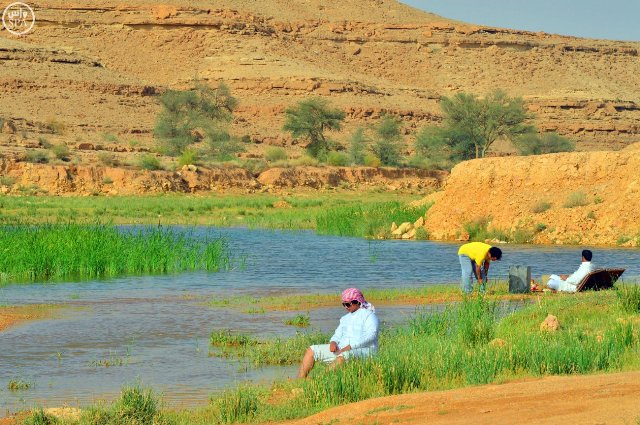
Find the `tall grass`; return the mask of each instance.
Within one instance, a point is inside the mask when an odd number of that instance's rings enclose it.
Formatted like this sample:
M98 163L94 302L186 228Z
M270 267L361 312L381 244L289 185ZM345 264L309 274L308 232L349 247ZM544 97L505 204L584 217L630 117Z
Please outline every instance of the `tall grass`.
M419 217L424 216L430 206L412 207L402 203L393 201L361 205L347 205L331 208L316 217L316 231L320 234L341 236L364 237L373 237L384 235L392 222L400 223L416 221Z
M623 311L634 314L640 313L640 285L623 285L619 287L617 293L619 302Z
M96 224L39 224L35 225L10 225L0 227L0 281L41 281L71 278L98 278L129 274L167 273L191 270L217 271L229 267L230 259L226 239L210 237L197 237L192 230L183 230L161 227L118 228L110 225Z
M557 374L573 374L620 370L637 356L640 345L638 338L638 322L633 320L621 321L616 318L623 312L615 302L616 295L612 291L577 295L572 297L550 297L505 316L501 312L500 305L486 297L466 298L459 303L449 305L443 312L417 313L407 324L396 329L388 329L381 333L379 355L368 359L354 360L335 370L318 365L311 373L310 378L299 383L301 390L290 390L290 396L284 403L269 403L268 396L259 396L251 402L251 420L256 422L302 416L330 407L374 397L418 391L439 390L501 381L511 378ZM540 332L539 325L549 312L558 315L563 328L556 333ZM300 360L305 347L300 345L296 354ZM500 345L492 342L497 338L503 341ZM221 409L223 405L218 403L216 408Z

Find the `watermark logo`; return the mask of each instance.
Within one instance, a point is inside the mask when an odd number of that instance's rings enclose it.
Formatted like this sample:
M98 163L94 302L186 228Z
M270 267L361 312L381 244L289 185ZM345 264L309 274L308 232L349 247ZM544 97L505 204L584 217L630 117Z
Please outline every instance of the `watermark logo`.
M2 17L2 23L4 28L11 33L18 36L27 34L33 27L35 23L35 14L32 8L28 4L21 2L15 2L8 5L4 10Z

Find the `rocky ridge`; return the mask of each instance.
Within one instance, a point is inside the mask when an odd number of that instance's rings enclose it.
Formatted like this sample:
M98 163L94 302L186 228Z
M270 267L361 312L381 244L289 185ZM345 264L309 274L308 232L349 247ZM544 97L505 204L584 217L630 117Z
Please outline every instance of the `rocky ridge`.
M45 1L34 2L38 21L35 30L20 39L0 31L0 107L2 118L11 122L16 131L0 134L0 144L17 147L41 134L55 142L73 144L76 140L97 144L104 134L115 134L122 144L132 138L144 145L152 143L152 128L159 108L156 96L168 88L185 88L195 76L214 85L224 80L241 102L233 125L235 134L248 136L252 142L247 155L261 155L267 145L284 146L294 157L302 152L299 144L281 131L284 109L307 96L324 96L347 113L346 131L336 138L346 140L354 127L371 123L387 112L403 119L409 151L410 135L424 125L440 123L439 97L465 91L482 94L498 87L525 98L542 131L557 131L576 140L580 150L623 147L639 140L640 97L638 43L586 39L465 24L414 9L391 0L341 2L340 7L315 0L248 2L232 0L217 3L172 1L157 5L136 1L123 5L112 3ZM64 132L51 131L52 120L64 124Z

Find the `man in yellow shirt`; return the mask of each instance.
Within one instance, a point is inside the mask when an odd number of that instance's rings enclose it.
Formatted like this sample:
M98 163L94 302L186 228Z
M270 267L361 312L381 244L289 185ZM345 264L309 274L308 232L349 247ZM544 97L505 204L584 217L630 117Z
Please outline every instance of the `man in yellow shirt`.
M465 293L471 293L473 289L473 277L475 276L480 286L480 290L484 291L488 271L490 262L500 260L502 256L502 252L499 248L480 242L472 242L462 245L459 249L458 253L460 262L462 275L461 290Z

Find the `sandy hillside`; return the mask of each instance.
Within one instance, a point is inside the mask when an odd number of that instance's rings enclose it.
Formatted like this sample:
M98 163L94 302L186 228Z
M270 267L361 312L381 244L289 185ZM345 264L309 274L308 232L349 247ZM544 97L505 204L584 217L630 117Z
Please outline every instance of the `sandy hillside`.
M498 229L512 235L517 231L530 233L536 243L599 244L637 246L640 234L640 165L639 144L617 152L584 152L553 154L528 157L488 158L464 162L455 166L442 191L428 197L423 202L436 201L428 213L425 226L433 238L446 240L465 239L465 223L486 220L489 229Z
M619 148L640 140L639 43L594 40L479 26L456 22L388 0L345 1L334 4L313 0L224 1L110 2L33 1L37 19L35 30L21 38L0 30L0 116L5 121L0 137L3 155L19 154L26 148L39 148L42 136L50 144L67 143L81 163L94 162L102 150L115 151L122 163L152 147L152 130L158 107L158 95L168 88L185 88L195 76L213 85L224 80L241 102L233 126L234 133L252 139L245 156L261 157L267 145L285 146L291 156L300 155L301 146L281 131L284 109L309 96L325 97L348 113L344 132L333 136L344 143L355 126L373 124L385 111L403 118L408 151L416 129L440 122L439 97L465 91L482 94L498 87L525 98L542 130L555 130L577 141L579 150Z

